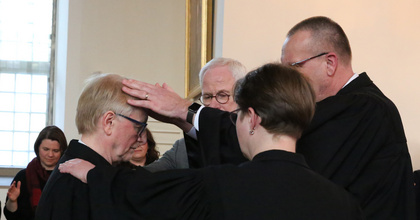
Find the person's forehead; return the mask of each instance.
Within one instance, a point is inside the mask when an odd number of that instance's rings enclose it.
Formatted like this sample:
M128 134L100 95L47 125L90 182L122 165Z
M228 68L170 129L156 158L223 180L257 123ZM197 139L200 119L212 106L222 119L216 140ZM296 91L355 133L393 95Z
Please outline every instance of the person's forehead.
M130 117L138 121L143 122L147 120L148 116L145 110L143 109L137 108L135 109L131 112L131 113L129 117Z
M60 147L58 141L49 139L45 139L43 140L42 141L40 146L43 147L53 148L52 149L56 148L60 149L58 148Z
M221 86L232 87L235 81L233 76L228 66L217 66L207 71L203 79L203 88L210 87Z
M312 50L311 49L312 42L311 41L311 35L309 31L299 31L294 34L286 39L282 49L282 59L289 59L300 56L307 55L305 54Z

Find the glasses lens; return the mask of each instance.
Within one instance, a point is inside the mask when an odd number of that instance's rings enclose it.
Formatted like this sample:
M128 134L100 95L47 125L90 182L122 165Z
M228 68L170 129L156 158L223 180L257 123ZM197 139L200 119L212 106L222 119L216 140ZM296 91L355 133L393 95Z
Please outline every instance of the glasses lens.
M139 137L141 138L143 136L141 136L143 133L146 127L146 125L142 125L139 127L138 136Z
M224 93L219 93L216 95L216 99L220 104L224 104L227 103L229 99L229 95L228 95Z

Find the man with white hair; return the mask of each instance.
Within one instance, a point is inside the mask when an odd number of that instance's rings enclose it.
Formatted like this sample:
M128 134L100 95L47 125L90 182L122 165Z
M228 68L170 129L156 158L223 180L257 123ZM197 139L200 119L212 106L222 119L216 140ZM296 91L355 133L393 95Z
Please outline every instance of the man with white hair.
M238 61L230 58L219 57L211 60L200 70L199 76L199 80L202 91L200 99L201 103L205 106L225 111L232 111L236 109L237 105L233 99L233 88L236 81L246 75L246 67ZM203 166L203 161L199 159L196 159L196 155L202 154L200 145L196 140L196 131L194 127L190 126L190 129L185 137L176 141L171 149L167 151L156 161L144 167L149 171L153 172L172 169L195 168ZM190 161L187 155L187 151L190 156ZM208 142L213 140L204 140Z

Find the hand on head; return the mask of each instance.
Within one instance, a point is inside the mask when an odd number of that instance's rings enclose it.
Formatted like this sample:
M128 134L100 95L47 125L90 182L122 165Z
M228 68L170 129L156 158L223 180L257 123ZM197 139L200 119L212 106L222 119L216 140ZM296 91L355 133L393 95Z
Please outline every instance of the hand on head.
M67 161L64 163L60 164L58 169L59 169L61 173L68 173L72 175L80 180L85 183L87 183L87 173L96 166L87 161L80 159L75 158L77 159L72 159Z
M188 106L192 103L189 101L184 99L174 92L175 91L164 82L161 87L158 83L154 85L142 82L135 80L131 79L129 80L123 80L123 91L128 94L135 97L139 98L141 100L128 100L128 103L133 106L145 108L150 110L153 112L149 112L150 116L160 121L174 124L178 125L179 121L185 121L188 109Z

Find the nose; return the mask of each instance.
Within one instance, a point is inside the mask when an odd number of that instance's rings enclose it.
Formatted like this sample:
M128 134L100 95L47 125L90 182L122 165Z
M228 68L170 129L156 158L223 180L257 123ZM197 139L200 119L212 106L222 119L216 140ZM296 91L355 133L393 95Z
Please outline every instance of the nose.
M220 103L218 102L217 101L215 97L212 97L210 104L207 106L212 108L216 108L220 109Z
M49 157L53 157L53 155L54 155L52 151L48 151L48 155Z

